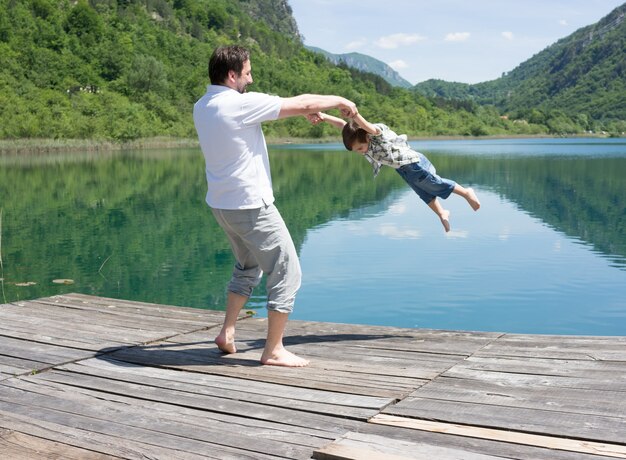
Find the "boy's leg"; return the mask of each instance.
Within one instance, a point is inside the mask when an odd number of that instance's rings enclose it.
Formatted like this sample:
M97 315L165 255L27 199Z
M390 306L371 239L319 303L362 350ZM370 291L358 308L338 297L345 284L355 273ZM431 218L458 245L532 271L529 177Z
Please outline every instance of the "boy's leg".
M450 214L449 210L444 209L439 202L435 196L428 204L428 205L439 217L446 233L450 231L450 224L449 220Z
M481 204L472 188L466 188L458 184L456 184L453 190L453 193L457 194L465 198L470 205L475 212L480 208Z
M450 224L449 220L450 212L442 207L437 198L439 194L445 199L451 193L456 184L446 179L442 179L437 175L434 167L425 156L421 155L421 162L404 166L396 170L399 174L417 194L439 218L446 232L450 232Z

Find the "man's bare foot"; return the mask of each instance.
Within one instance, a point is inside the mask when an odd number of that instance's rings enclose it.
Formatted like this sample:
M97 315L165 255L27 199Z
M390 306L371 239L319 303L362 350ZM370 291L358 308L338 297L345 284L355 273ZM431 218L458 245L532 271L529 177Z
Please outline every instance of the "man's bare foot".
M234 338L225 332L223 330L215 339L215 343L222 352L228 354L236 353L236 348Z
M442 224L446 233L450 231L450 223L449 221L450 211L446 210L443 210L439 216Z
M304 367L308 365L309 361L294 354L283 348L281 349L270 353L264 352L260 359L261 363L265 365L269 365L289 367Z
M474 211L476 211L480 208L481 204L472 188L467 188L468 195L466 199Z

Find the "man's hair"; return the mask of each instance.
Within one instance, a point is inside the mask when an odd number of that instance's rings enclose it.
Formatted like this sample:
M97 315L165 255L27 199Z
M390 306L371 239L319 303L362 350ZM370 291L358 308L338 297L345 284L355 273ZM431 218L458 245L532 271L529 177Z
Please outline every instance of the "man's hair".
M216 85L224 83L228 76L229 71L234 71L239 76L241 75L244 63L249 60L250 54L246 48L238 45L230 45L228 46L221 46L215 49L209 61L208 68L209 78L212 84Z
M344 126L342 130L342 136L344 145L347 150L351 150L355 142L367 143L367 132L357 124L354 120L349 120Z

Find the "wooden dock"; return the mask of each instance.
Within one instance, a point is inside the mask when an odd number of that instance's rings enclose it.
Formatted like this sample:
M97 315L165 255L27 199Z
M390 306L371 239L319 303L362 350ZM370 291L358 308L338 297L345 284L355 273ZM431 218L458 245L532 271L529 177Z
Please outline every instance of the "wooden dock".
M239 354L223 356L212 342L224 313L71 294L0 305L0 458L5 459L353 459L484 460L488 459L581 460L626 458L626 337L548 336L427 330L290 321L284 342L291 350L311 360L311 366L299 370L259 365L266 329L265 319L246 317L239 320L238 339Z

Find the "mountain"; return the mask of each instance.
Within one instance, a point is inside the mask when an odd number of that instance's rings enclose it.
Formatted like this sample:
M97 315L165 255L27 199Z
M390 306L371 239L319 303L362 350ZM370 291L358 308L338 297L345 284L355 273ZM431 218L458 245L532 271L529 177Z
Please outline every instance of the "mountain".
M272 30L288 36L299 41L302 40L294 17L292 9L287 0L237 0L242 10L249 14L252 19L266 23Z
M391 85L404 88L411 88L412 84L400 76L400 74L385 63L370 56L359 53L334 54L319 48L310 46L306 46L307 49L324 55L330 61L336 65L344 64L349 67L368 73L372 73L381 77Z
M344 59L336 66L323 55L304 48L287 0L0 0L0 141L0 151L12 141L32 140L46 145L59 145L66 140L82 140L95 143L118 143L148 139L196 139L191 113L193 105L206 90L208 58L217 45L237 43L250 48L254 79L251 90L288 97L300 94L338 94L356 102L366 118L388 123L398 132L413 136L450 135L524 135L581 132L582 124L573 116L559 116L560 124L538 118L522 124L505 118L493 107L483 107L474 102L425 97L413 90L392 85L381 76L372 72L378 62L382 73L391 72L384 64L372 59L367 72L350 67ZM312 125L303 117L293 117L265 124L263 128L269 139L338 137L337 129L327 124ZM596 34L610 36L614 31L606 28Z
M471 99L480 104L492 104L512 116L526 118L533 117L540 122L544 121L547 113L559 111L575 118L583 125L590 120L609 121L613 120L626 121L626 4L623 4L595 24L580 29L543 50L500 78L492 81L474 84L451 83L438 80L430 80L416 85L414 89L424 95L458 99Z
M0 0L0 139L79 139L125 141L150 137L195 138L195 132L191 118L191 106L205 90L207 82L207 60L216 46L229 43L240 43L250 48L255 56L255 75L284 71L292 57L316 69L310 56L299 57L305 51L287 0L85 0L69 1L47 0ZM290 90L281 79L262 78L257 90L287 95ZM281 76L294 81L297 77L295 71L287 71ZM329 70L320 68L321 75Z
M477 91L474 87L475 85L457 82L450 82L439 79L430 79L419 83L412 88L418 92L428 97L437 97L447 99L477 99Z

